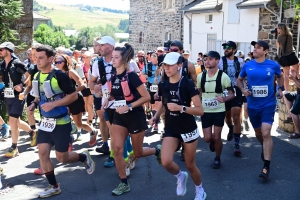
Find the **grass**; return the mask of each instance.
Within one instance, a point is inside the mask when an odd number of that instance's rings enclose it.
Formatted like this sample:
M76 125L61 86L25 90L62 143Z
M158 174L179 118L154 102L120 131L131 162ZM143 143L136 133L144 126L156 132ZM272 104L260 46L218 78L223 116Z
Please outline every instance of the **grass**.
M129 15L97 11L92 12L84 11L79 10L79 7L71 6L65 6L61 5L53 4L39 0L38 3L43 6L47 6L46 7L51 10L43 11L39 11L38 13L47 17L51 18L54 25L58 26L62 26L64 27L70 24L77 30L79 30L85 27L95 27L100 25L104 27L108 24L118 26L120 20L129 18ZM52 7L55 10L51 11Z

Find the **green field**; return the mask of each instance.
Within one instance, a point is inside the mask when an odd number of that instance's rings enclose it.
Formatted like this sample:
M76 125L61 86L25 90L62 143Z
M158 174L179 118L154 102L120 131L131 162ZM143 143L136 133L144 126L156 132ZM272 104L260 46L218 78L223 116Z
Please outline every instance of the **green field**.
M48 3L41 0L38 0L38 3L43 6L47 6L46 7L51 10L37 12L38 13L47 17L51 18L54 25L57 26L61 26L65 27L66 25L71 24L76 30L80 30L80 29L88 26L91 27L95 27L100 25L104 27L108 24L118 26L120 20L129 18L129 15L123 14L117 14L113 13L96 11L92 12L84 11L79 10L79 7L71 6L66 6ZM51 11L52 7L55 10Z

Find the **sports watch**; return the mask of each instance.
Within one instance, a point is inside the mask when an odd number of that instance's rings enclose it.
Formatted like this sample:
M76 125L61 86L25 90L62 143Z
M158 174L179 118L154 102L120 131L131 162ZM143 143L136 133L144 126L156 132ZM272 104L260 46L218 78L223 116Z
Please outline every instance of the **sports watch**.
M132 104L130 103L128 104L127 105L130 111L132 111L133 107L132 109Z
M182 110L179 112L184 113L186 112L186 107L184 106L182 106Z

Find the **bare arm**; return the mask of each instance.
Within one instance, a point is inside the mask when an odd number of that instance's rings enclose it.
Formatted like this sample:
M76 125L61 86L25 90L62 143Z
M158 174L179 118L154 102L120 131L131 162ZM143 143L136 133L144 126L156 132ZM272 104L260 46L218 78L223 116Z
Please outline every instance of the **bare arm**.
M94 87L97 83L97 79L99 78L92 76L91 77L91 78L89 82L89 86L91 90L94 90Z
M193 82L194 82L195 86L197 83L197 76L196 72L195 67L191 62L188 62L188 70Z
M85 87L85 86L83 81L76 72L77 71L71 70L70 69L69 74L70 78L74 80L78 86L76 89L77 92L81 91L86 88Z
M139 93L141 97L136 101L132 103L132 108L134 108L140 106L149 101L150 101L150 95L145 86L143 84L141 85L137 88L137 90Z
M245 79L239 76L237 80L237 87L241 90L245 97L246 96L250 96L251 95L251 91L250 93L249 89L244 89L243 80Z

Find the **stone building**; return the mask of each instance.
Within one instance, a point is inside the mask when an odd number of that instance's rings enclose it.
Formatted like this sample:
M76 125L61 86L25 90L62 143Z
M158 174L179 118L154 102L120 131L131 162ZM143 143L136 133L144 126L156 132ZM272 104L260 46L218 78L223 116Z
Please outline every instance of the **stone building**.
M35 31L41 23L42 24L48 24L49 26L51 19L52 18L49 18L40 14L39 14L35 12L33 12L33 30Z

